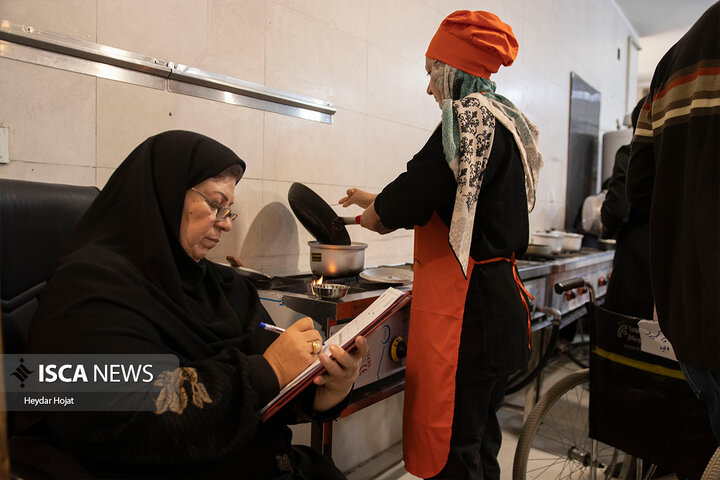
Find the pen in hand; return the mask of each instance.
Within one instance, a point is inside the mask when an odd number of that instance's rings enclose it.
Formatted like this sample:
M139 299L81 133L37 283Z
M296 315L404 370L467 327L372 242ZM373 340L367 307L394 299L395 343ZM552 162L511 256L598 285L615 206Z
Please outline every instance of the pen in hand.
M263 322L259 322L259 326L264 329L270 331L280 334L286 331L285 330L284 328L278 327L274 325L267 324Z
M259 326L264 329L278 334L282 334L286 330L284 328L278 327L274 325L267 324L263 322L259 322ZM325 343L325 342L321 343L324 347Z

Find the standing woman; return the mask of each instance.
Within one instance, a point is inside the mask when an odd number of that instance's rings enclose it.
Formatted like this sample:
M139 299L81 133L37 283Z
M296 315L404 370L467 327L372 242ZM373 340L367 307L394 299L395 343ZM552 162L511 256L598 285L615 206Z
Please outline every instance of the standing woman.
M354 203L365 208L360 224L376 232L399 228L415 228L413 297L408 345L403 433L405 465L408 471L423 478L500 478L497 457L502 437L496 413L502 403L507 376L527 365L529 350L529 318L527 294L518 277L514 256L524 253L528 242L528 212L534 204L538 173L543 161L536 146L537 130L509 100L495 93L495 84L488 78L502 65L511 66L519 47L510 27L488 12L456 11L443 21L426 52L426 69L430 77L427 93L434 96L442 110L442 121L419 153L407 164L407 170L375 196L352 187L341 201L345 207Z

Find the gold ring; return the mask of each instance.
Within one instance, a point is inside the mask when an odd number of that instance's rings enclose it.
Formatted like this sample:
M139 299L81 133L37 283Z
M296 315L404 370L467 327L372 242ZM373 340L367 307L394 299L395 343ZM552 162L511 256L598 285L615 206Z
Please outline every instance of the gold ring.
M322 344L318 341L313 341L312 344L312 354L319 354L322 348Z

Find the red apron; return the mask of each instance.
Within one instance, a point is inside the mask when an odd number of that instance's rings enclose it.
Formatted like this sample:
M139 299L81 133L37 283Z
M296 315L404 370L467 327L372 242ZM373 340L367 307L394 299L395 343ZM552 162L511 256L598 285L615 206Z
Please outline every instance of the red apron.
M411 474L423 478L429 478L439 473L446 464L449 453L453 419L455 394L455 381L466 296L473 267L479 263L487 263L495 261L510 261L514 263L514 259L498 258L477 262L470 258L468 264L467 278L465 278L448 242L448 228L435 213L425 226L415 228L415 259L406 373L403 425L403 446L405 467ZM526 292L515 272L515 278L519 288Z

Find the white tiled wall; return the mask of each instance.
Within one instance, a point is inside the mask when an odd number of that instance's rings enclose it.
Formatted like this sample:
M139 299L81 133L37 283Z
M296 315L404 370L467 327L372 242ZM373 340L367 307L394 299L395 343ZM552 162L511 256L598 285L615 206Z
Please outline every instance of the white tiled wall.
M521 47L515 64L494 76L499 92L511 98L540 129L545 168L541 174L536 209L531 215L531 229L564 225L570 72L574 71L602 94L601 135L625 116L625 104L634 105L635 99L626 99L627 37L632 33L612 0L122 0L0 0L0 18L50 31L180 63L332 102L337 109L332 126L0 58L0 124L10 128L10 165L0 165L0 177L64 183L104 185L114 169L136 145L149 136L170 129L190 129L209 135L233 148L248 164L247 174L237 187L236 202L240 217L233 230L211 254L217 260L231 253L251 267L275 274L309 270L308 234L291 213L286 193L293 180L306 183L330 203L336 203L349 185L377 191L400 172L440 120L436 102L425 94L424 52L441 19L455 9L491 10L512 26ZM349 226L352 240L367 242L366 265L401 262L412 259L412 232L397 232L383 237ZM380 441L368 444L366 454L388 446ZM397 441L400 429L394 427L385 443Z
M236 229L212 255L216 260L233 253L249 266L277 273L308 269L307 234L289 211L285 193L293 180L311 185L330 203L335 203L349 185L376 191L402 171L407 160L419 149L440 118L436 103L425 94L424 49L444 15L456 9L483 9L495 12L513 27L521 48L514 65L494 75L499 91L513 100L540 129L545 166L540 179L536 209L531 215L531 229L563 226L567 150L569 73L573 70L602 93L601 133L612 129L635 99L626 99L627 36L632 34L612 0L488 0L484 1L432 0L124 0L0 0L0 18L188 65L332 102L337 109L332 126L0 58L0 124L10 128L10 165L0 166L0 177L101 185L133 147L149 136L168 129L188 129L207 134L232 147L248 164L248 171L237 192L242 214ZM411 259L412 232L398 232L383 238L350 226L353 240L369 242L366 264L402 262Z

